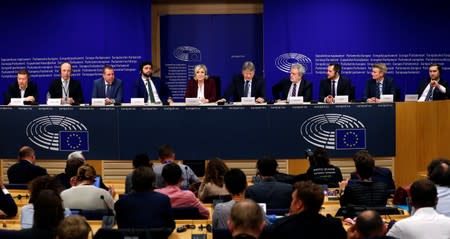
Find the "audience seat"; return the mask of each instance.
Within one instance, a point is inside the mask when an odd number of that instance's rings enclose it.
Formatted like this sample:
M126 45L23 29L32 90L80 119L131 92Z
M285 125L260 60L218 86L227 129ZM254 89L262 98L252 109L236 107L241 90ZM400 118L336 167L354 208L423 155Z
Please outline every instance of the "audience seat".
M201 219L201 217L198 208L194 207L180 207L176 208L172 208L173 219L177 220L196 219Z

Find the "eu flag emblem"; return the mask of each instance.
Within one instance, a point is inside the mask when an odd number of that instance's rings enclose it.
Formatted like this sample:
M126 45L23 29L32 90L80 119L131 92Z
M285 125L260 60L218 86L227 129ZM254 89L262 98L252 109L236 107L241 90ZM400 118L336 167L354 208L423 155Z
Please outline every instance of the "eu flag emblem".
M59 133L60 145L60 151L73 151L77 150L82 151L87 151L89 150L89 146L88 131L60 131Z
M338 150L353 149L366 149L366 129L362 128L358 129L336 129L336 149Z

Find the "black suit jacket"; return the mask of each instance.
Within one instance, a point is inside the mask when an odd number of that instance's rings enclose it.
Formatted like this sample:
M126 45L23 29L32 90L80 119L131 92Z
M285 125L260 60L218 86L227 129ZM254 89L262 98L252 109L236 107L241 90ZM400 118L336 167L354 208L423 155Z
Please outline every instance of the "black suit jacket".
M9 183L20 184L26 184L35 178L40 176L47 175L47 171L46 169L31 163L26 160L20 160L19 162L11 166L7 171Z
M349 99L351 102L354 98L354 89L350 79L347 78L343 76L340 76L338 83L337 90L337 95L348 95ZM327 79L322 79L320 82L319 100L321 103L324 99L324 98L331 94L331 80Z
M170 228L173 230L175 227L175 222L172 215L170 198L166 195L152 191L146 192L133 192L122 197L116 202L114 208L115 208L117 224L119 229L124 228Z
M364 96L363 99L365 101L370 98L375 97L376 97L377 87L378 87L375 80L373 79L368 79L366 83ZM396 98L395 95L395 83L393 79L391 78L384 78L382 88L382 94L390 94L394 95L394 99Z
M433 101L436 100L444 100L449 98L450 93L448 87L448 83L446 80L440 79L438 83L446 88L446 93L441 92L437 89L434 90L433 95ZM429 77L428 79L424 79L420 81L419 86L417 93L419 95L419 99L420 98L428 84L429 84L431 80Z
M259 183L253 185L247 188L245 192L245 198L249 198L259 203L266 203L268 209L285 209L290 207L291 199L291 195L293 190L292 185L276 181L274 178L269 178L263 180Z
M13 98L19 98L21 97L21 93L17 81L9 85L8 89L4 96L4 99L5 105L10 103L12 97ZM39 102L38 101L38 90L37 85L33 82L29 81L28 84L28 85L25 91L24 97L32 96L34 97L36 101L35 103Z
M232 101L239 102L240 102L244 94L244 79L242 75L238 75L234 76L230 85L226 91L225 94L225 98L229 101L232 97ZM255 97L255 99L260 97L266 100L266 96L265 81L261 78L255 76L252 80L251 89L251 97Z
M292 83L289 78L284 78L286 79L283 79L272 87L272 93L275 101L279 99L284 100L288 99L288 94ZM306 102L310 102L312 98L312 84L309 80L301 79L300 83L297 96L303 96L303 100Z
M17 213L17 206L14 200L11 195L12 194L4 194L2 190L0 190L0 210L2 210L8 217L12 217L16 215Z
M69 97L72 97L74 101L73 105L77 105L81 103L83 103L83 95L82 91L81 84L78 80L70 79L69 84ZM50 94L50 98L61 98L63 97L62 90L62 84L61 79L56 79L51 82L51 83L49 87L48 92Z
M340 220L336 218L328 218L316 213L304 211L297 214L278 219L270 226L267 238L281 238L286 239L309 238L326 239L330 238L339 239L343 239L347 238L347 234Z

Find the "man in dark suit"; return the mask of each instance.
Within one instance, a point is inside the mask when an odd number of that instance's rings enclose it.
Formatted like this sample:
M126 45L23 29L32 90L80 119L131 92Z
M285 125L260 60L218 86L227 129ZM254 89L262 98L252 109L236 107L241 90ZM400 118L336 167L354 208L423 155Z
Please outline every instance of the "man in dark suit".
M380 102L381 95L395 95L395 81L391 78L386 78L385 75L387 72L387 66L382 63L377 63L372 66L372 79L369 79L366 84L365 91L363 99L365 102L372 103Z
M295 190L292 194L292 201L290 205L290 209L289 216L281 218L275 221L270 228L269 231L270 236L266 238L282 238L286 239L295 238L329 238L344 239L347 235L340 220L336 218L326 217L318 213L321 209L324 199L323 189L318 185L308 181L306 182L299 182L294 185Z
M144 101L150 103L173 103L172 96L170 90L164 81L161 80L161 78L152 76L153 70L153 66L151 62L143 62L140 66L140 74L141 72L140 78L135 81L133 85L132 94L132 98L144 98Z
M289 101L289 97L294 97L303 96L303 102L310 102L312 98L312 85L310 81L303 79L305 73L305 69L303 65L299 64L292 64L290 72L290 78L286 78L282 80L276 84L272 87L272 93L275 100L285 100Z
M26 184L35 178L40 176L47 175L47 170L39 166L35 165L36 161L35 151L29 146L24 146L20 148L18 157L19 161L15 164L10 167L7 172L9 183L18 184Z
M169 197L158 192L153 191L153 185L155 182L155 175L150 167L139 167L133 171L132 178L133 192L122 197L116 202L114 208L115 208L117 224L119 229L124 228L168 228L168 235L172 232L175 227L175 223L171 211L171 203Z
M395 184L393 179L391 170L387 168L384 168L375 166L373 169L373 174L371 178L372 181L377 182L382 182L386 184L390 195L395 193ZM360 150L354 155L353 160L355 162L355 166L357 161L363 160L368 157L372 159L372 155L366 150ZM361 180L360 176L355 172L353 172L352 171L350 180Z
M262 158L257 161L257 167L258 171L261 176L262 180L260 183L253 185L247 188L245 192L245 198L249 198L259 203L266 203L267 209L284 209L289 208L292 190L292 185L285 183L279 182L274 179L274 176L276 172L277 164L276 160L272 158Z
M8 89L4 96L4 101L7 106L10 102L12 98L22 98L25 104L37 104L38 98L38 90L36 84L30 81L30 74L26 69L18 70L17 77L17 81L9 85Z
M8 191L3 184L3 180L1 178L0 180L0 210L8 217L12 217L16 216L18 209L16 204L10 193Z
M265 83L263 79L255 76L255 67L253 63L249 61L245 61L242 67L242 74L233 77L232 81L225 93L225 98L220 101L230 100L231 99L236 102L240 102L242 97L255 97L257 103L264 103L266 99L266 94Z
M354 92L353 86L351 82L348 78L341 76L341 65L337 63L332 63L328 65L327 72L327 78L320 81L319 101L322 101L328 103L334 103L335 99L335 96L340 95L346 95L349 97L349 101L352 101L354 97Z
M123 99L122 95L123 95L122 81L119 79L115 79L114 70L112 66L106 65L103 69L103 77L94 81L94 85L92 94L92 98L105 98L105 105L116 104L121 104Z
M448 83L446 80L440 79L442 70L442 67L438 64L431 64L429 67L429 78L421 80L418 90L419 99L417 100L420 102L426 101L443 100L448 99L449 94L446 89L448 87Z
M83 102L83 95L81 86L80 82L71 78L72 68L71 64L69 62L65 62L61 64L60 69L61 79L56 79L52 81L48 90L48 94L49 98L61 98L61 103L64 104L78 105Z

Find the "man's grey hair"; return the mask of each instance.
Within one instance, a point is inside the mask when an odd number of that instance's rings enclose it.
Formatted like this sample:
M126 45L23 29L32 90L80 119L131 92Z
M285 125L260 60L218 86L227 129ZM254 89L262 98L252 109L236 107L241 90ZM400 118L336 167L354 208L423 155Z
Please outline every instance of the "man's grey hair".
M304 75L306 71L305 67L301 64L297 63L295 63L291 65L291 71L292 69L296 69L303 75Z
M85 158L82 152L83 151L75 151L71 153L70 153L67 158L68 160L73 159L78 159L84 161L85 161Z
M253 62L249 61L245 61L247 62L244 62L242 67L242 71L248 70L253 71L255 71L255 64L254 66Z

